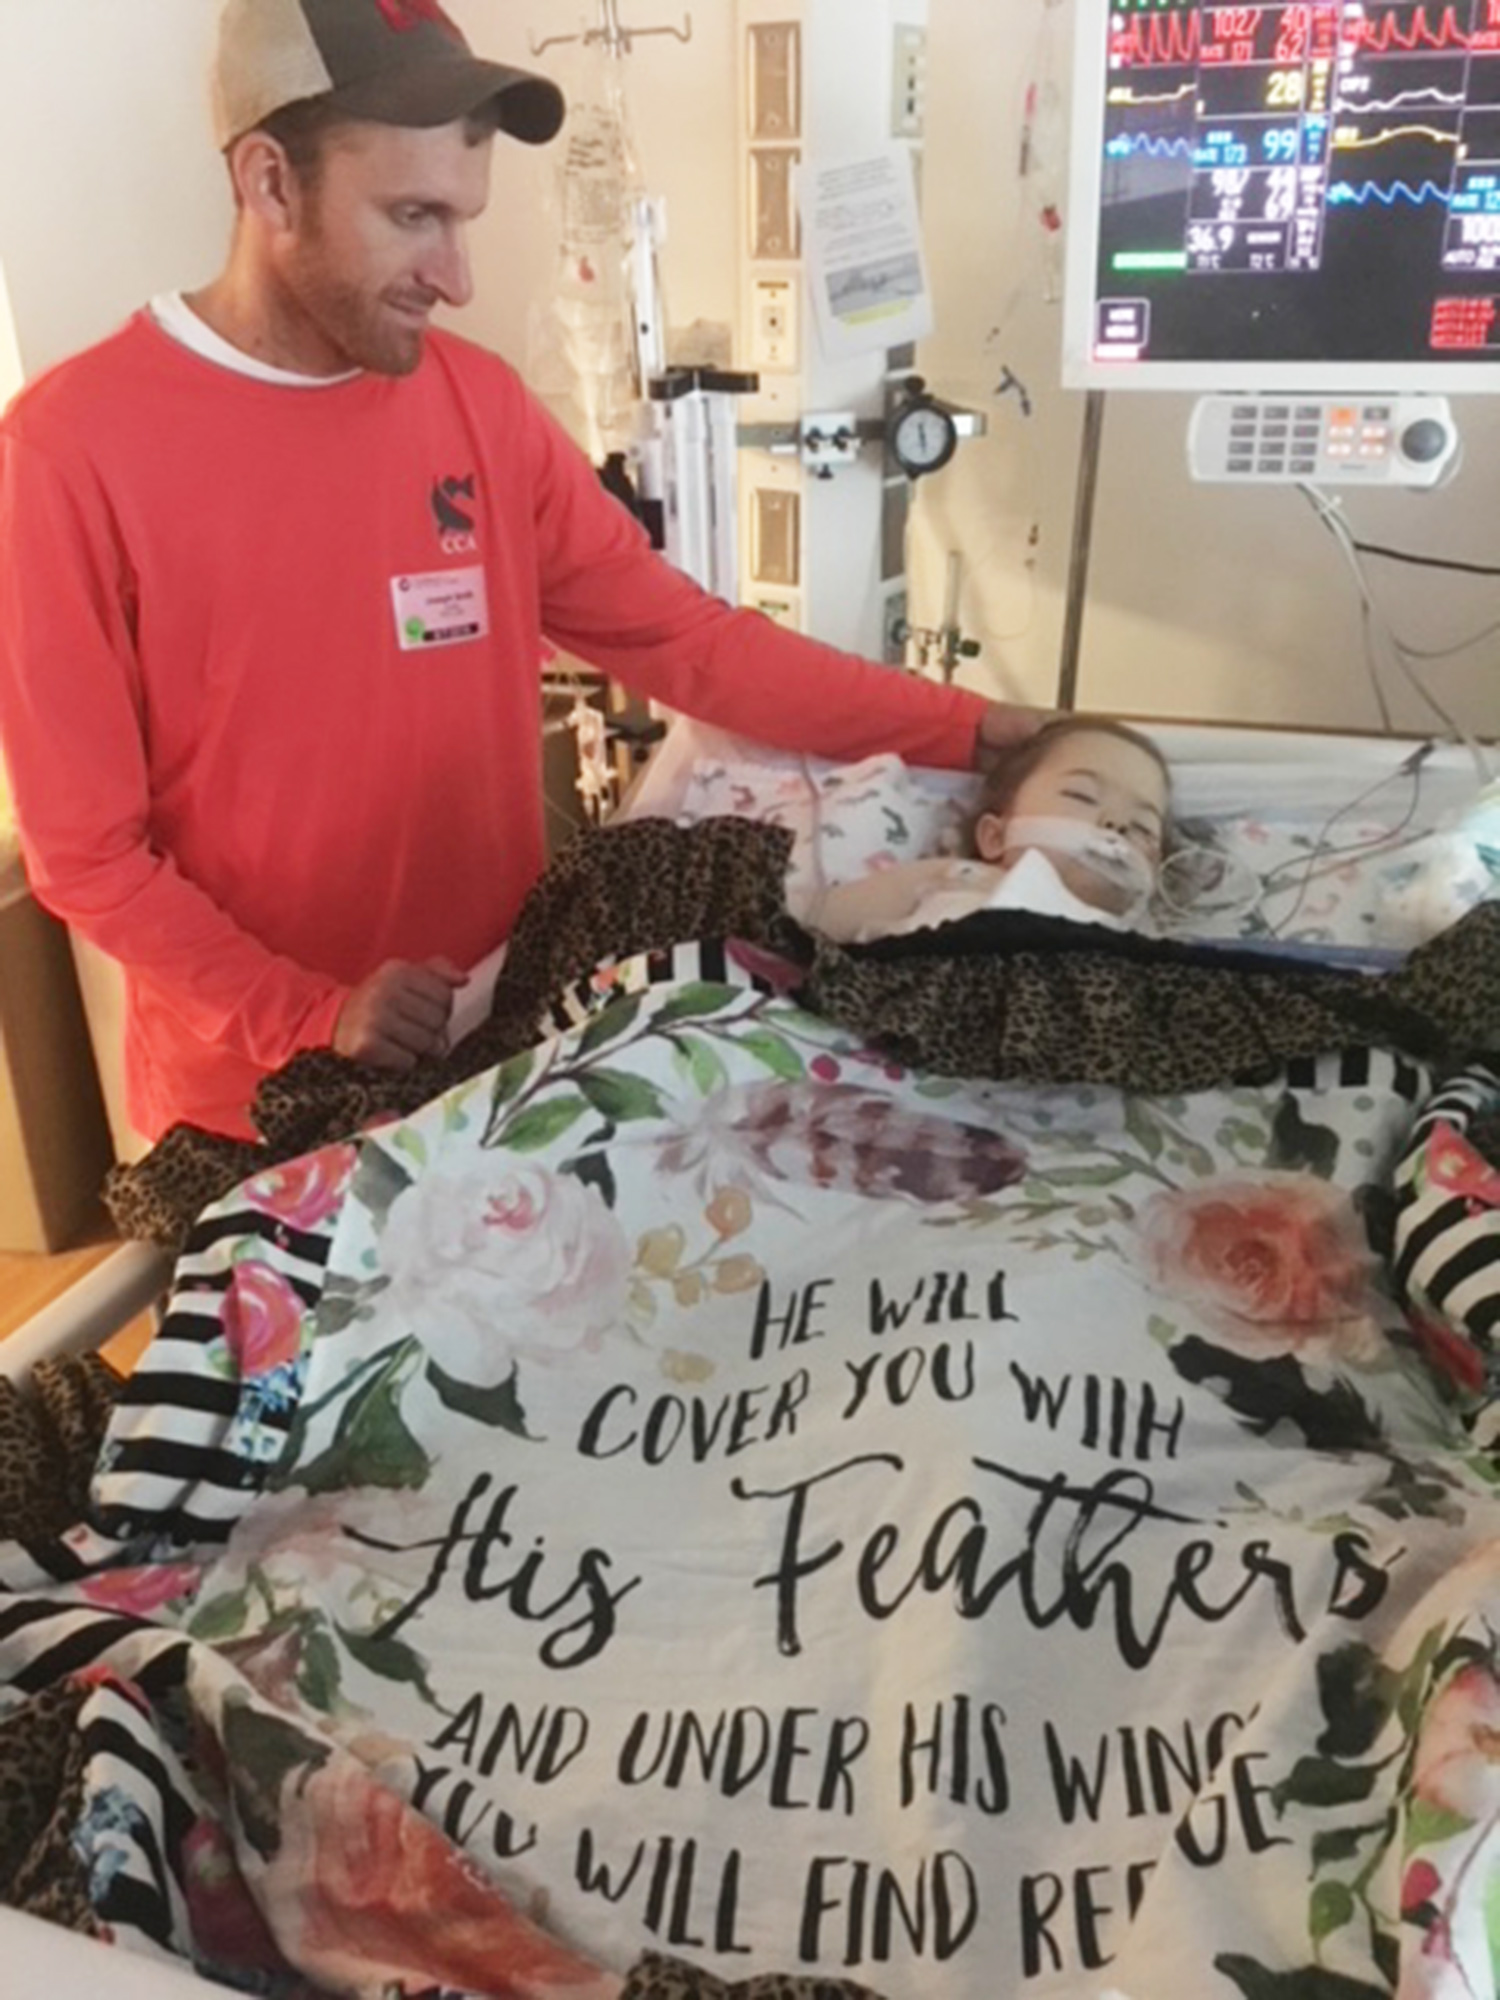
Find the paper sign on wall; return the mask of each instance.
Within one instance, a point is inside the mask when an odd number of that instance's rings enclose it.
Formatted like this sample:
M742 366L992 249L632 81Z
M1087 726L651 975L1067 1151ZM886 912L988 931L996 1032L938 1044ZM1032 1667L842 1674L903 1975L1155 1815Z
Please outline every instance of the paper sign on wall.
M911 156L905 148L891 147L859 159L804 165L798 174L806 264L823 351L830 360L863 355L921 339L932 331L933 320Z

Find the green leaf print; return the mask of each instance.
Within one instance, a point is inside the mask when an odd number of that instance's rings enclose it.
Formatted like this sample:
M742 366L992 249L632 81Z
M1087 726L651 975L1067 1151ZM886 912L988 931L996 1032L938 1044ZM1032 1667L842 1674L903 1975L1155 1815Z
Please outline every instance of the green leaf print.
M501 1429L528 1441L536 1441L526 1427L525 1412L519 1400L519 1371L515 1366L502 1384L486 1388L464 1383L446 1374L435 1361L429 1360L426 1370L427 1380L447 1408L488 1427Z
M679 1069L686 1073L700 1094L705 1097L711 1096L727 1084L727 1073L724 1063L713 1046L702 1038L683 1035L674 1053Z
M389 1287L390 1279L384 1276L365 1282L357 1282L336 1273L327 1282L324 1293L315 1310L316 1334L329 1335L343 1332L358 1319L369 1316L370 1303Z
M701 1018L721 1011L736 997L737 989L715 984L695 983L685 987L657 1011L653 1018L653 1027L665 1027L684 1020Z
M1160 1121L1139 1098L1127 1097L1125 1101L1125 1121L1127 1132L1151 1161L1157 1160L1162 1153L1165 1141Z
M804 1077L804 1063L796 1050L780 1035L766 1029L751 1029L734 1037L736 1043L783 1080L798 1081Z
M332 1711L339 1693L342 1670L338 1652L329 1634L309 1618L296 1674L298 1690L309 1704L326 1714Z
M378 1227L383 1225L394 1202L412 1186L412 1176L377 1143L367 1140L362 1146L349 1193L370 1212Z
M502 1126L496 1138L491 1143L514 1152L526 1153L544 1150L589 1111L589 1101L582 1096L567 1095L552 1098L521 1111L510 1121Z
M1329 1879L1317 1885L1311 1894L1308 1914L1309 1934L1315 1944L1348 1925L1354 1917L1357 1905L1353 1893L1345 1883Z
M399 1639L357 1633L336 1625L339 1638L358 1665L380 1678L413 1686L431 1706L437 1705L426 1675L425 1666L419 1655Z
M664 1117L665 1110L659 1091L650 1081L622 1072L602 1070L581 1075L578 1080L580 1089L599 1115L617 1124L639 1119Z
M1083 1167L1062 1167L1048 1170L1038 1177L1042 1184L1056 1188L1098 1188L1112 1186L1130 1177L1134 1170L1128 1165L1112 1164Z
M368 1487L413 1491L425 1485L432 1471L431 1460L405 1425L399 1402L411 1358L420 1351L415 1341L402 1342L378 1375L349 1399L340 1414L332 1443L307 1465L292 1469L287 1482L318 1494Z
M496 1072L483 1134L480 1144L487 1148L497 1144L497 1136L504 1124L506 1111L521 1095L532 1078L535 1051L527 1050L507 1060Z
M237 1636L243 1629L250 1615L250 1595L247 1588L221 1593L196 1608L188 1623L188 1633L195 1639L212 1644Z
M1438 1804L1417 1798L1406 1813L1403 1831L1403 1851L1408 1856L1420 1848L1437 1845L1459 1834L1470 1830L1474 1822Z
M631 995L612 1002L592 1021L580 1040L579 1048L581 1055L589 1055L623 1037L634 1026L643 1005L644 995Z
M318 1743L290 1721L251 1706L248 1700L230 1696L225 1703L222 1721L222 1738L230 1786L242 1832L262 1861L272 1861L281 1848L281 1791L287 1778L297 1772L309 1774L321 1768L332 1754L332 1746Z

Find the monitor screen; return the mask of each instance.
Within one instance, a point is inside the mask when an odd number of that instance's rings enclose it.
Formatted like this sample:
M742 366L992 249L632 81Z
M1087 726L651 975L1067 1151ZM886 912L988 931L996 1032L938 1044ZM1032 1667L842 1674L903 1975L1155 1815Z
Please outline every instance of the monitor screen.
M1174 0L1081 0L1075 84L1065 378L1075 385L1150 388L1500 389L1500 0L1296 0L1233 6Z

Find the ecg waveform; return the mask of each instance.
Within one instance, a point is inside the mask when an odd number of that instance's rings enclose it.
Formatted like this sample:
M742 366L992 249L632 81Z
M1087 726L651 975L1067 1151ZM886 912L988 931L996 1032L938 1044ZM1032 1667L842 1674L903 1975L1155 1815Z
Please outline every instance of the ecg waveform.
M1373 199L1388 208L1394 208L1398 201L1404 201L1416 207L1429 202L1448 203L1448 190L1426 180L1415 190L1402 180L1390 184L1368 181L1362 183L1336 183L1329 188L1327 198L1329 206L1353 204L1364 208Z

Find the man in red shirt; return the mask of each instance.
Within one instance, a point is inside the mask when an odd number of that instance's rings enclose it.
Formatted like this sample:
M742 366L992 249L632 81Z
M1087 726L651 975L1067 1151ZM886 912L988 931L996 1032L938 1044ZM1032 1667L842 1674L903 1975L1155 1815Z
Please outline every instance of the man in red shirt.
M769 742L840 758L895 748L914 760L960 767L1032 730L1035 717L856 661L708 597L658 558L585 460L498 357L427 326L433 309L471 296L464 230L487 203L492 133L543 143L562 123L562 98L548 80L477 60L435 0L227 0L215 77L215 112L239 211L227 267L200 293L156 300L115 335L31 384L0 425L0 725L30 874L38 898L125 967L127 1105L148 1138L180 1119L242 1135L257 1079L302 1048L330 1044L353 1058L401 1069L441 1047L459 974L502 940L543 864L539 664L549 641L669 706Z

